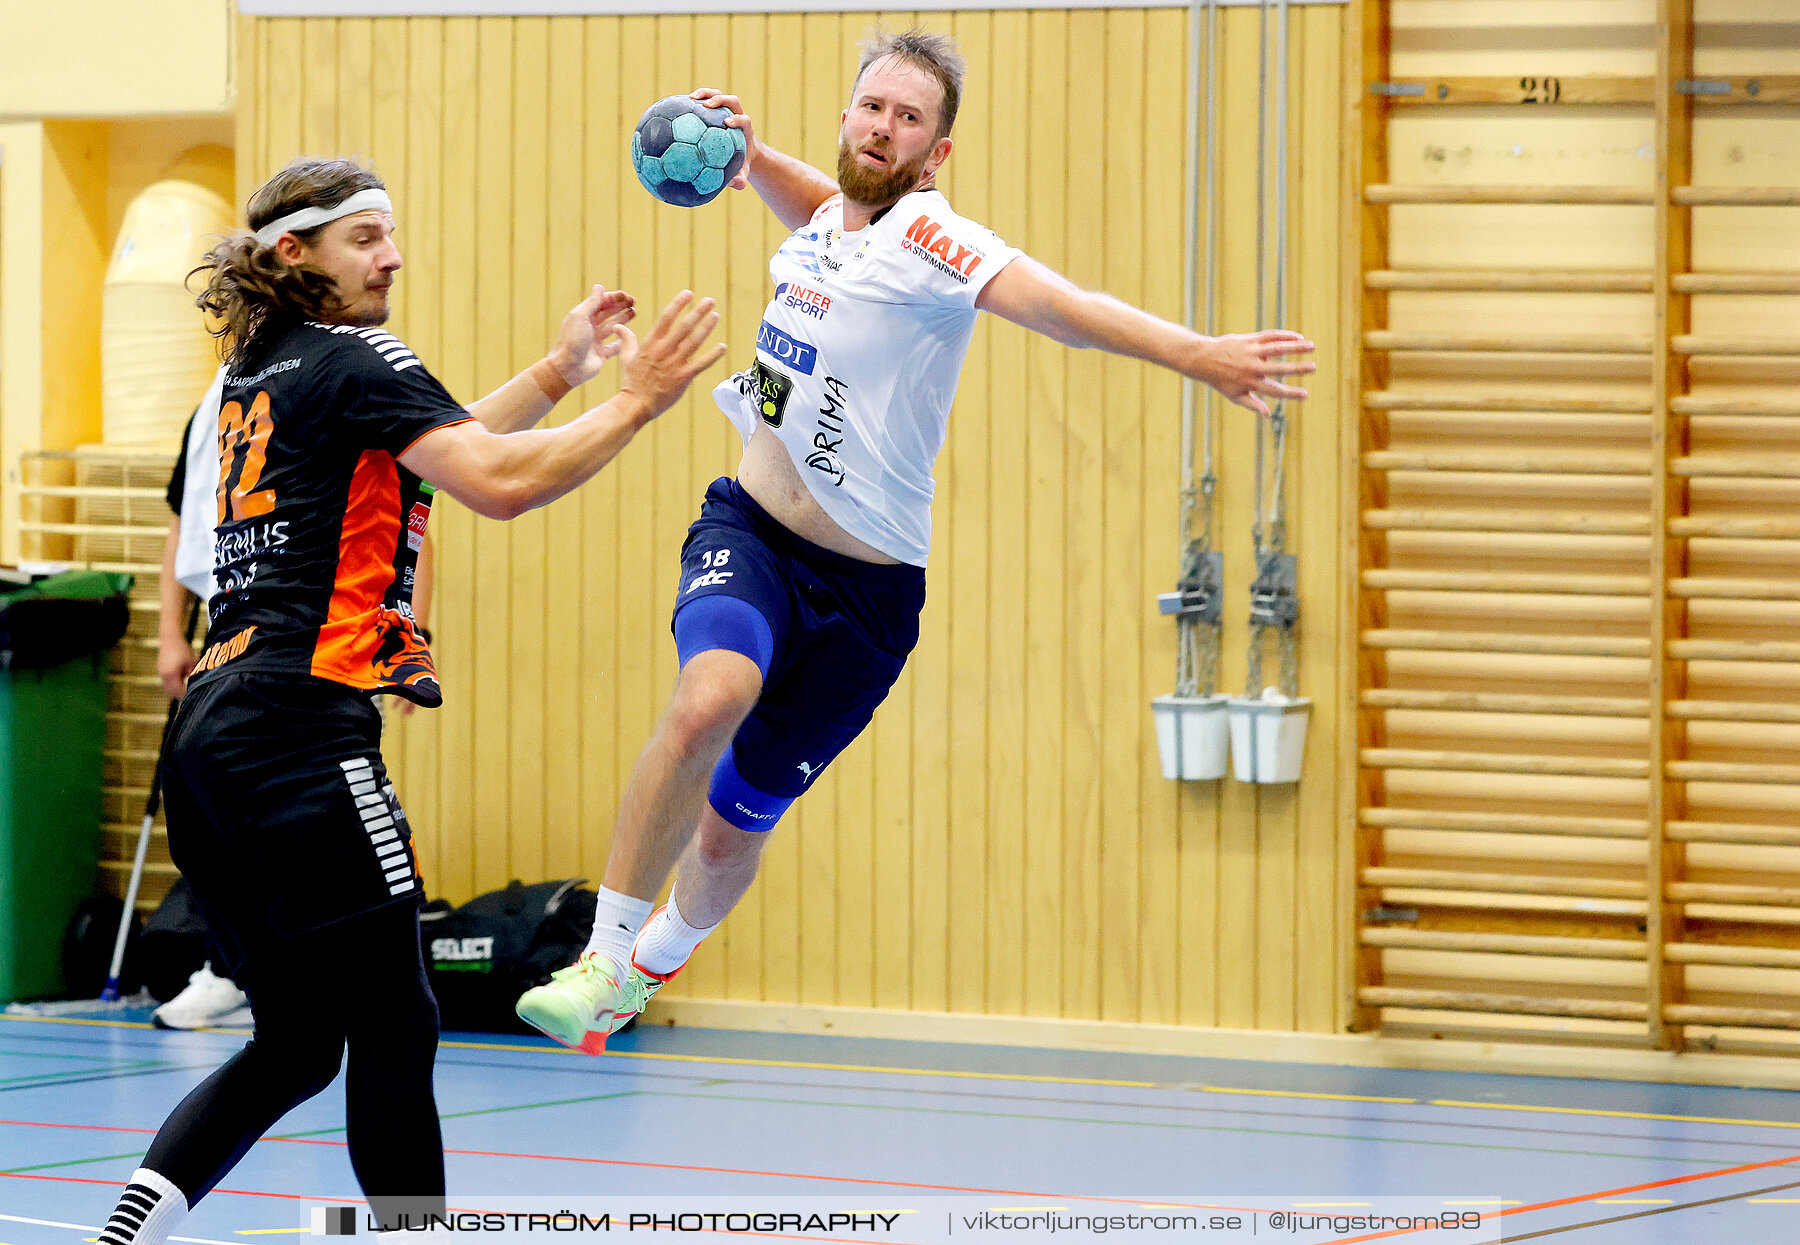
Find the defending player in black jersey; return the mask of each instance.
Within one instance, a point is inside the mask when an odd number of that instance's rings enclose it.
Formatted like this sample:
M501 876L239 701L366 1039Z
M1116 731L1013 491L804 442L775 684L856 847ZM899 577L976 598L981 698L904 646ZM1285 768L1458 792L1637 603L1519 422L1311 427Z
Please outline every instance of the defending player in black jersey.
M422 893L405 818L383 768L373 693L389 692L432 707L442 700L431 657L412 616L413 579L434 490L492 518L510 518L551 501L589 479L725 351L701 349L717 322L710 300L678 295L640 346L629 327L634 300L598 287L566 317L549 355L478 402L459 406L403 343L381 330L400 261L391 206L380 178L347 160L296 160L251 196L249 229L208 253L202 306L221 320L227 368L218 416L217 550L208 647L192 674L167 746L164 791L171 855L191 883L255 1015L254 1039L185 1098L162 1127L99 1238L108 1245L157 1245L278 1118L334 1080L346 1056L347 1153L372 1210L383 1223L444 1210L445 1176L432 1081L438 1018L420 955L416 910ZM556 429L530 430L568 390L593 378L616 353L623 372L619 394Z

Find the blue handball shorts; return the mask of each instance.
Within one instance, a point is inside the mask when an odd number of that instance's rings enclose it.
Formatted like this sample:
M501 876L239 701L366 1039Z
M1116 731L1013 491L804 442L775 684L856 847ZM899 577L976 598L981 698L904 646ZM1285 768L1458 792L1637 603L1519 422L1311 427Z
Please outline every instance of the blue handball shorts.
M683 663L704 648L754 648L768 653L763 693L719 765L756 792L784 802L796 798L865 727L894 684L919 636L919 618L925 601L923 567L873 564L828 551L799 537L768 515L732 478L715 480L683 545L674 624ZM683 626L682 612L710 597L728 597L747 604L767 623L768 634L753 644L695 642L694 631ZM747 830L768 827L719 807L720 774L715 773L713 805L724 817ZM734 605L729 612L713 608L701 617L746 613Z

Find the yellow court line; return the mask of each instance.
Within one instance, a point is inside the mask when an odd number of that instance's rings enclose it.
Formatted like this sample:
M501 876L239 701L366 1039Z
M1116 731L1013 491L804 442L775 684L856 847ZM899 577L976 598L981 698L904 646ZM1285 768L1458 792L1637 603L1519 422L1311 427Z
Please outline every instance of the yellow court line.
M153 1030L158 1027L148 1022L136 1022L95 1018L57 1017L21 1015L6 1015L0 1012L0 1017L9 1020L25 1022L147 1030ZM204 1031L211 1032L249 1035L254 1031L250 1026L210 1026Z
M1226 1094L1355 1102L1366 1102L1402 1105L1414 1105L1420 1101L1414 1098L1335 1094L1329 1093L1301 1091L1287 1091L1208 1086L1191 1087L1203 1092Z
M1429 1105L1436 1106L1545 1113L1676 1122L1684 1122L1800 1129L1800 1122L1647 1113L1578 1108L1472 1102L1452 1100L1433 1100Z
M951 1078L1152 1089L1162 1087L1157 1082L1046 1076L1035 1075L833 1064L801 1061L784 1061L673 1054L668 1053L616 1051L616 1057L750 1066Z
M823 1063L634 1051L606 1052L606 1057L744 1066L1012 1082L1151 1089L1171 1087L1158 1082ZM1617 1111L1596 1109L1432 1099L1423 1105L1475 1109L1578 1115L1582 1116L1793 1129L1800 1129L1800 1122ZM1205 1093L1417 1106L1422 1100L1413 1098L1208 1086L1183 1087ZM536 1045L441 1041L442 1048L577 1055L565 1048ZM153 1025L141 1022L60 1017L4 1016L7 1020L153 1030Z
M146 1022L135 1022L89 1018L59 1017L19 1015L11 1015L0 1013L0 1019L24 1022L111 1027L138 1029L152 1029L156 1026Z
M1155 1082L1062 1077L999 1073L837 1064L633 1051L607 1051L603 1057L827 1071L835 1071L949 1078L1153 1089L1165 1087ZM476 1050L496 1050L577 1054L564 1048L503 1044L441 1042L440 1046Z
M1151 1089L1164 1087L1157 1082L1044 1076L1015 1074L818 1063L802 1061L784 1061L652 1052L605 1052L608 1057L763 1067L771 1067L950 1078ZM440 1041L443 1048L565 1054L577 1054L564 1048L533 1045ZM151 1023L60 1017L5 1016L11 1020L139 1029L155 1029ZM1279 1091L1243 1091L1220 1089L1211 1092L1275 1093ZM216 1032L250 1032L236 1029Z
M734 1065L1002 1081L1154 1089L1171 1087L1157 1082L890 1067L886 1066L852 1065L632 1051L607 1051L604 1057L612 1057ZM1411 1105L1420 1101L1413 1098L1369 1096L1211 1086L1187 1086L1182 1088L1208 1093ZM466 1049L544 1052L546 1047L508 1044L441 1042L440 1046ZM555 1048L553 1053L571 1053L562 1048Z

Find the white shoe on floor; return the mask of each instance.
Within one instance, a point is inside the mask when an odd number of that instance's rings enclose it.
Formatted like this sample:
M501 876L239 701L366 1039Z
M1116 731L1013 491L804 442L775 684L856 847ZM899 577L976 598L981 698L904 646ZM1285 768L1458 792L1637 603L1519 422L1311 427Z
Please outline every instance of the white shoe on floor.
M216 976L207 963L202 968L190 976L188 985L179 995L157 1008L152 1015L152 1023L160 1028L190 1030L214 1027L242 1027L253 1023L248 997L230 979Z

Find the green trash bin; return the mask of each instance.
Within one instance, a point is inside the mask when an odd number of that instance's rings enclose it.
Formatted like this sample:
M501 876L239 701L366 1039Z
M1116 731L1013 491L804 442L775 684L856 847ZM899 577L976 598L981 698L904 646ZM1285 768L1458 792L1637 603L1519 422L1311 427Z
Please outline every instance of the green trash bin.
M79 903L97 890L109 652L126 629L131 575L90 571L69 571L22 585L0 585L0 1002L61 996L65 986L62 956L63 934Z

